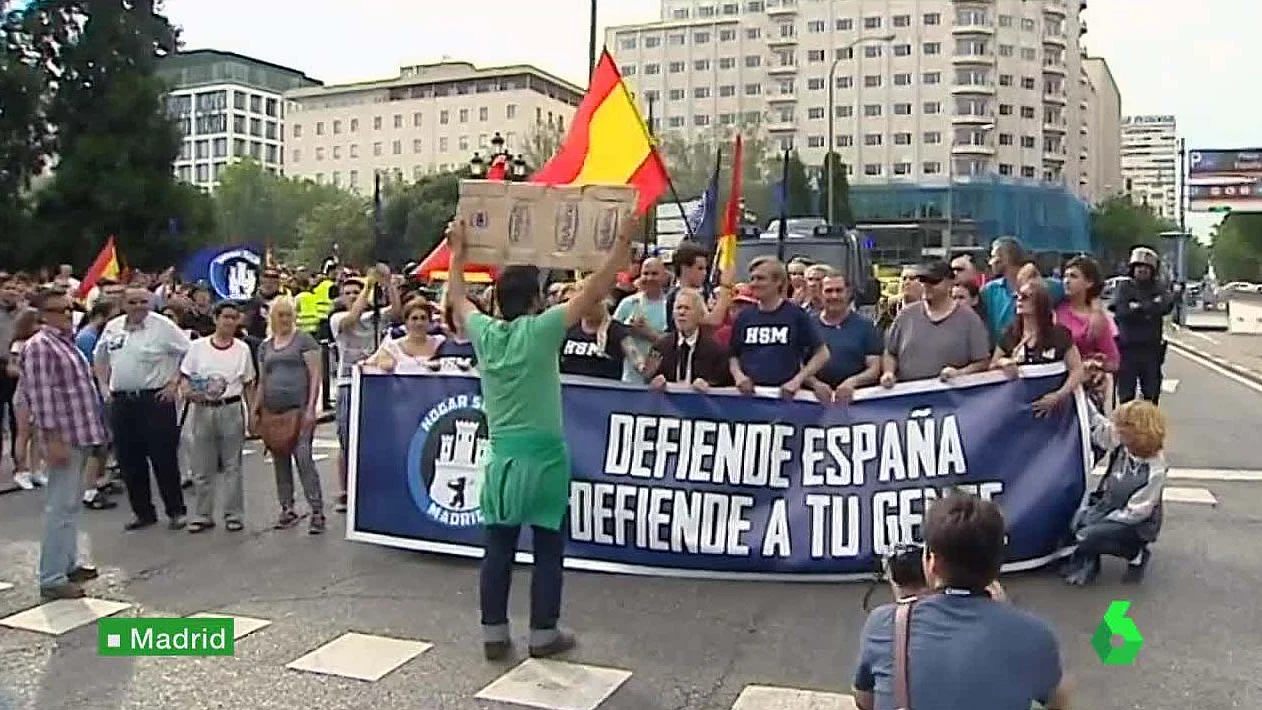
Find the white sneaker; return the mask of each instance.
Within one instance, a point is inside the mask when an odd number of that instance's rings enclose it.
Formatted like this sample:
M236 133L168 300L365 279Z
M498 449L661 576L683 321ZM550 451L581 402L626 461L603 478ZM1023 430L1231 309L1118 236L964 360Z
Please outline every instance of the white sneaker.
M14 473L13 478L16 485L24 490L32 490L36 487L33 482L31 473L26 471L19 471Z
M35 485L43 487L47 486L49 481L47 472L43 469L32 474L32 479Z

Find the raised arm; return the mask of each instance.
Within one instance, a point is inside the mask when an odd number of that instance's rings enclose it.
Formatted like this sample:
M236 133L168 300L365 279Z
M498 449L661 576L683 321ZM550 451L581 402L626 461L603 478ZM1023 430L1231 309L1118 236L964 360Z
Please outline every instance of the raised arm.
M608 296L616 282L617 275L630 261L632 236L639 232L639 218L624 219L613 247L608 253L602 266L588 277L577 294L564 305L564 320L567 328L577 323L599 302Z

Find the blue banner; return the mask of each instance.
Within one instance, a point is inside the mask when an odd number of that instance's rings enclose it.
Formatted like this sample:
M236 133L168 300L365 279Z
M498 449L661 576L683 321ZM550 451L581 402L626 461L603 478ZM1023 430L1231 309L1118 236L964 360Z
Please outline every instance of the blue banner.
M1057 557L1071 517L1083 497L1090 453L1081 393L1044 419L1034 416L1030 404L1064 382L1063 365L1025 367L1020 379L1008 380L999 372L970 376L949 385L928 381L862 390L851 405L822 407L806 394L793 401L727 392L653 391L572 379L564 385L565 426L573 463L566 565L582 569L696 577L841 579L872 575L878 553L901 541L919 540L925 505L954 487L997 501L1008 524L1007 570L1035 568ZM353 386L348 539L442 553L480 556L482 535L478 501L479 464L488 442L477 376L454 374L387 375L359 372ZM529 562L529 535L523 535L520 558Z
M246 300L254 296L263 266L260 251L249 245L238 245L227 247L212 247L199 250L186 260L181 270L183 281L193 283L204 280L212 289L216 300Z

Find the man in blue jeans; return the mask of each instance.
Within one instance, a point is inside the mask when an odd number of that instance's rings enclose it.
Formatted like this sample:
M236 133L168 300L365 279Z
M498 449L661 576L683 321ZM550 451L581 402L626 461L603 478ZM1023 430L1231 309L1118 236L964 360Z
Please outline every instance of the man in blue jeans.
M637 228L636 220L627 219L603 266L587 279L579 293L567 303L545 309L539 270L532 266L509 266L502 271L494 287L497 317L484 315L467 299L463 273L467 249L464 223L454 223L447 229L451 258L448 294L456 324L468 333L477 356L483 402L490 438L480 494L480 505L486 530L485 554L480 573L480 597L484 655L489 660L503 660L511 650L508 606L514 557L522 526L532 527L534 563L531 592L529 655L547 658L575 647L575 637L558 629L562 588L562 573L571 469L564 429L558 352L568 330L612 291L618 273L629 261L631 236Z
M21 379L32 417L45 451L49 469L45 506L45 529L40 551L39 578L41 597L46 600L84 597L80 584L97 576L96 568L78 564L76 519L79 511L86 464L97 448L108 441L97 389L90 366L74 342L71 301L63 292L44 290L33 296L31 305L39 311L44 326L28 342L23 354Z
M1030 707L1036 701L1049 710L1065 710L1067 703L1056 636L1044 621L1011 605L992 599L990 591L998 576L1003 559L1005 527L998 505L967 494L953 493L929 506L924 518L924 574L930 590L911 603L907 637L908 705L916 710L1011 710ZM871 613L862 632L853 695L859 710L894 710L897 706L895 695L895 619L898 603L882 605Z

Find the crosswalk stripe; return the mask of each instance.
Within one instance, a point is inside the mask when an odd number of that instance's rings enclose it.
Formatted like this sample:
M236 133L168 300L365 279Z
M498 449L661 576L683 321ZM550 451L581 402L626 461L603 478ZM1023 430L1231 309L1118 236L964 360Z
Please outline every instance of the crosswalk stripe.
M433 647L431 643L349 632L331 641L290 663L285 667L295 670L375 682Z
M250 617L238 616L219 613L203 612L190 615L188 618L195 618L232 619L234 624L234 640L239 640L256 631L271 625L272 621Z
M1208 489L1202 488L1166 487L1163 492L1163 501L1217 506L1217 499Z
M1262 470L1238 469L1175 468L1171 468L1168 473L1168 478L1177 479L1207 481L1226 481L1262 482Z
M730 710L858 710L852 696L835 693L770 686L750 685L745 687Z
M12 628L57 636L130 608L131 604L96 598L55 600L0 619L0 625Z
M12 583L0 582L0 592L6 591L13 588L14 586Z
M553 710L594 710L632 675L631 671L552 660L528 659L478 692L475 698Z

